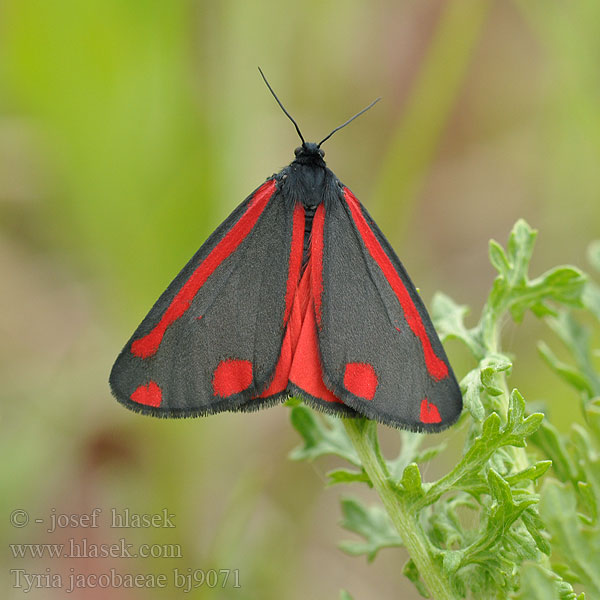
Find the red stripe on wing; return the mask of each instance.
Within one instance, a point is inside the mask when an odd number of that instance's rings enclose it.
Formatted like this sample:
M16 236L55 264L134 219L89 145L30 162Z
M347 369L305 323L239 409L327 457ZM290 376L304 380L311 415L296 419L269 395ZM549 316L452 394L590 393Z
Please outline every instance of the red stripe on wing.
M293 352L292 362L289 372L289 381L312 397L328 402L343 402L328 389L324 382L317 333L315 299L312 295L311 278L314 282L314 253L300 282L298 297L300 306L299 312L303 310L300 328L293 333L297 337Z
M245 213L227 233L195 270L175 296L158 323L148 334L132 343L131 350L132 354L141 358L148 358L156 353L168 327L185 313L189 308L195 296L207 280L223 261L232 254L250 233L274 192L276 184L274 179L268 181L258 189L249 203Z
M305 228L305 211L303 205L299 204L295 206L293 216L293 225L292 240L290 250L288 274L287 286L285 300L285 312L283 322L285 326L290 316L293 302L299 282L303 255L303 247Z
M289 317L280 354L272 381L260 395L261 399L283 392L290 382L312 397L328 402L342 402L327 387L324 382L317 337L317 318L320 320L322 282L324 208L321 203L314 214L311 235L311 250L309 260L299 281L304 235L304 207L296 206L294 216L294 229L286 297L286 313ZM301 213L302 219L295 220ZM287 303L291 298L291 306ZM302 235L299 234L302 225ZM297 264L298 253L300 260Z
M313 220L313 224L311 234L311 241L312 285L312 294L314 301L314 306L316 322L317 326L321 329L323 281L322 277L323 263L324 235L325 209L322 202L317 208Z
M321 328L323 281L322 273L323 263L325 208L323 202L317 207L313 220L311 234L310 259L299 287L300 296L304 301L303 320L297 343L294 349L292 362L289 375L290 382L311 396L327 402L342 402L325 384L323 378L323 371L319 349L317 333L317 327Z
M268 386L259 396L263 398L275 395L285 390L288 384L289 374L294 352L302 325L302 302L306 303L306 299L299 298L299 283L303 254L305 219L305 209L299 204L294 207L292 240L291 244L285 300L286 304L283 322L282 324L286 329L280 353L272 380Z
M381 269L398 300L404 312L405 318L411 330L421 343L428 372L435 380L440 380L448 376L448 365L435 354L420 315L405 286L389 258L381 246L375 235L369 226L364 216L359 202L348 188L344 188L344 196L352 215L355 224L369 253Z

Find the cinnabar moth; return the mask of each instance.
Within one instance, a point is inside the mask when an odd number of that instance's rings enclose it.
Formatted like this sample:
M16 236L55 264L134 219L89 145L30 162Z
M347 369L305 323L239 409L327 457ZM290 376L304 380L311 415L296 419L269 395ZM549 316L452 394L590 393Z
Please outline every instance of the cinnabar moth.
M295 126L302 141L291 164L262 184L220 225L167 288L125 346L111 371L110 382L114 396L129 409L161 417L180 417L204 415L225 411L246 411L277 403L295 394L317 409L344 416L364 416L395 427L428 432L439 431L455 422L463 408L460 389L421 298L388 241L357 198L325 165L321 144L358 114L317 144L305 142L295 121L287 112L265 79L270 91Z

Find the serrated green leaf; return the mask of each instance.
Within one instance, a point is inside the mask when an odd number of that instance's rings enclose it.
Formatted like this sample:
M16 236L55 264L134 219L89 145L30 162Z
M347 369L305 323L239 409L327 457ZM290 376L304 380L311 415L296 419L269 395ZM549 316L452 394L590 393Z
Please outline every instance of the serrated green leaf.
M359 471L342 469L337 470L334 470L327 473L327 477L329 478L328 485L343 484L354 483L352 482L367 483L371 488L373 484L364 470Z
M420 508L434 502L443 494L451 490L469 489L474 492L481 484L481 477L480 473L488 461L501 447L506 446L525 447L526 443L526 438L536 431L544 419L541 413L535 413L525 418L525 406L524 399L517 390L513 390L509 400L507 423L501 428L502 422L497 412L491 414L483 421L481 435L474 439L466 453L458 464L445 476L428 487L425 494L414 506Z
M349 592L348 592L344 589L343 588L340 592L340 600L353 600L353 598L350 594Z
M480 398L483 387L481 381L479 368L477 367L469 372L462 380L460 384L461 389L463 392L463 400L464 406L470 413L474 420L479 422L483 420L485 416L485 409Z
M292 424L302 437L305 444L294 449L289 455L292 460L313 460L320 456L331 454L337 455L357 466L361 466L361 462L355 450L347 436L341 420L325 416L318 416L309 408L302 405L291 408L290 417Z
M552 465L552 460L546 460L544 461L540 461L518 472L509 474L505 476L506 479L512 487L523 481L534 481L543 476Z
M494 353L487 356L481 361L479 366L481 383L485 392L491 396L499 396L503 394L504 390L497 386L497 376L500 374L510 374L512 367L512 362L504 355Z
M509 277L511 287L526 283L528 267L537 235L537 231L532 229L525 220L519 219L514 226L509 236L507 247L507 258L512 267Z
M507 417L507 424L504 430L505 445L509 445L517 447L522 447L526 446L526 438L532 435L540 426L544 418L543 414L539 413L534 413L524 418L525 410L525 403L523 398L516 388L511 394L509 402L509 407Z
M501 396L505 391L496 385L497 375L503 373L509 373L512 366L511 362L505 355L499 354L489 354L473 369L464 377L460 384L463 394L464 405L476 421L482 421L485 415L485 409L481 397L484 392L489 396Z
M369 562L373 561L380 549L404 545L400 537L394 528L387 514L380 506L376 505L367 508L358 499L346 498L341 501L343 519L341 524L344 528L357 534L364 538L365 542L344 541L339 544L340 548L349 554L356 555L365 554Z
M581 296L583 292L586 280L581 271L572 267L557 267L520 287L512 290L510 302L510 310L514 320L520 322L525 312L530 309L538 316L544 316L557 313L545 304L548 300L570 306L581 306Z
M474 458L486 457L486 459L497 449L496 445L500 437L501 417L496 413L491 413L485 420L482 425L482 430L481 434L470 447L469 452L472 456Z
M463 550L463 555L461 567L471 564L484 565L489 574L495 577L502 578L500 573L494 574L493 571L498 568L493 564L497 561L510 563L515 561L498 553L498 549L510 550L519 557L530 556L534 553L535 548L528 533L519 535L517 530L510 531L511 526L524 514L527 509L537 502L537 498L528 492L513 495L509 484L491 468L488 473L488 482L493 503L487 515L487 522L485 528L474 542Z
M497 473L492 469L490 469L488 475L488 482L491 494L498 504L504 506L512 502L512 496L509 484Z
M540 276L530 281L529 288L533 291L542 290L546 296L556 301L569 306L581 307L581 295L587 278L583 272L576 268L571 266L558 266L544 273Z
M481 362L482 370L491 373L503 373L510 374L512 366L512 362L506 355L498 353L489 353Z
M525 221L520 220L515 225L509 237L506 254L497 242L490 243L490 260L500 274L495 281L482 317L481 327L484 331L490 325L486 320L499 318L501 311L508 309L514 320L519 324L527 310L531 310L536 316L541 317L555 314L554 309L546 303L550 300L572 306L580 306L586 279L579 270L569 266L557 267L532 280L528 280L528 269L535 240L537 234Z
M507 416L507 427L513 428L519 425L523 420L526 408L524 399L518 390L514 389L511 394L509 402L509 406Z

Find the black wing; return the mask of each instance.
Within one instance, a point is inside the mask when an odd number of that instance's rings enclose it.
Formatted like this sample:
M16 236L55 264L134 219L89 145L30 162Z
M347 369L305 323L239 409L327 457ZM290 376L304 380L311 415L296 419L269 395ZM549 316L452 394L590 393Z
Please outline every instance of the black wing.
M455 422L462 409L462 396L444 350L422 301L403 266L384 236L360 203L346 187L339 194L327 200L323 239L321 318L318 335L325 382L345 404L364 416L390 425L421 431L438 431Z
M257 399L271 379L279 356L287 316L286 293L292 240L294 212L282 199L272 178L252 194L221 224L167 288L125 346L112 369L110 383L114 396L128 408L158 416L171 417L201 415L227 410L241 410L278 400L283 394Z

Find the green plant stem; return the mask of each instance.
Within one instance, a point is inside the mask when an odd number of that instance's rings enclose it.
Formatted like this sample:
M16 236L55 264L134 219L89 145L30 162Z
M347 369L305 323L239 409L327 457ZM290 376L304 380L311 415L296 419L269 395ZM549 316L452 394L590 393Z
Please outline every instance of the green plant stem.
M448 581L441 571L440 565L435 562L431 554L428 541L418 522L416 514L407 507L399 496L394 492L386 466L379 452L375 436L370 436L368 426L376 427L374 423L366 423L359 419L344 419L344 424L348 435L361 461L362 466L369 477L382 502L384 507L400 536L411 558L417 567L420 576L435 600L456 600Z

